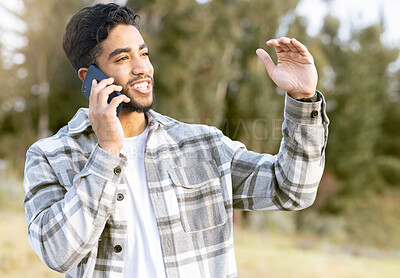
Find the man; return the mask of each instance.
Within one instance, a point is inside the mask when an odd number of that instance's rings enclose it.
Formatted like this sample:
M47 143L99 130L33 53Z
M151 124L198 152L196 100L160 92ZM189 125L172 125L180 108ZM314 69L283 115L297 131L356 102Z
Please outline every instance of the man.
M237 277L233 245L233 208L244 210L293 210L305 208L313 203L323 170L328 121L323 96L316 91L317 75L312 56L302 44L294 39L285 38L269 40L266 45L274 47L279 56L279 64L275 65L264 50L257 50L257 54L264 63L270 76L278 86L287 92L283 128L283 139L279 153L275 156L248 151L242 143L232 141L215 128L199 125L188 125L154 112L151 108L154 100L153 83L153 68L148 55L148 48L140 33L132 10L113 4L100 4L80 10L69 22L62 42L68 58L81 80L85 78L90 65L95 64L110 78L93 82L88 109L80 109L69 123L53 136L33 144L27 152L24 185L26 193L24 204L27 218L29 242L34 250L48 267L66 273L66 277ZM119 90L122 94L107 104L108 95ZM116 117L116 108L122 101L124 105L120 116Z

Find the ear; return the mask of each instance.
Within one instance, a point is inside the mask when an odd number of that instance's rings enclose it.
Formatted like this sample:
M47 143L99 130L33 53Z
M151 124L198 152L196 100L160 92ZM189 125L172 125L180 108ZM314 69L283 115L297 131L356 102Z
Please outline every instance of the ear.
M78 71L78 76L83 82L85 78L88 70L88 68L80 68Z

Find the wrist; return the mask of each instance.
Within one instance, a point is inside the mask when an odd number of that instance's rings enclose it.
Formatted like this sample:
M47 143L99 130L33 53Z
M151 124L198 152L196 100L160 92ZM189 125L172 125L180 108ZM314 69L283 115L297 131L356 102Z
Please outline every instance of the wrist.
M318 94L317 91L316 91L314 95L311 97L296 98L297 101L306 102L318 102L320 99Z
M100 148L112 155L119 157L120 156L120 152L122 148L122 147L110 145L107 145L99 143L100 144L98 144Z
M313 98L316 94L316 91L315 90L311 92L286 92L294 99L309 99Z

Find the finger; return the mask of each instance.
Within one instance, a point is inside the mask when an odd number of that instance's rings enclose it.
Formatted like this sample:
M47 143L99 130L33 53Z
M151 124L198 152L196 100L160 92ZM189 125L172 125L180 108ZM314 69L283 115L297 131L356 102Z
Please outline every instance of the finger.
M306 46L305 46L297 40L294 38L290 40L292 41L291 42L294 47L296 47L296 48L300 53L301 54L305 56L306 55L310 55L310 54Z
M111 78L107 78L100 81L96 87L96 92L98 100L99 101L100 101L101 95L102 90L107 87L114 84L114 79L112 76Z
M120 91L122 90L122 86L113 84L106 87L99 92L98 103L98 105L105 106L107 105L107 102L109 95L115 91L121 92Z
M287 46L289 47L291 52L295 53L299 53L299 50L292 44L288 44Z
M289 52L290 50L290 48L284 43L280 43L280 46L284 52Z
M97 103L97 94L92 92L95 90L93 89L97 86L97 82L94 78L92 81L92 82L90 94L89 99L89 109L94 105Z
M111 109L111 110L115 111L119 105L120 104L123 102L127 103L130 102L130 98L129 98L125 95L122 94L118 96L113 98L109 104L107 108L107 109Z
M281 37L279 40L280 45L282 49L286 52L289 52L290 50L289 43L290 45L290 39L286 37Z
M291 39L286 37L281 37L280 40L280 42L284 44L288 49L288 50L284 49L286 50L284 51L289 51L297 53L300 51L295 47L297 46L294 46Z
M269 55L265 50L261 49L257 49L256 52L256 53L261 60L265 66L270 77L275 67L275 65L273 61Z
M104 79L99 82L98 83L96 79L93 79L92 84L91 90L91 94L90 99L91 97L91 102L96 106L99 100L99 93L101 90L114 82L114 78L106 78L108 79Z
M283 50L279 41L280 40L274 39L272 39L268 41L265 43L269 46L271 46L275 48L276 53L279 53L283 51Z
M271 39L269 40L265 43L269 46L275 46L279 45L279 40L277 39Z
M112 84L114 83L114 78L112 77L108 78L107 78L100 81L98 85L102 88Z
M280 43L289 44L290 42L290 38L286 37L280 37L279 41Z

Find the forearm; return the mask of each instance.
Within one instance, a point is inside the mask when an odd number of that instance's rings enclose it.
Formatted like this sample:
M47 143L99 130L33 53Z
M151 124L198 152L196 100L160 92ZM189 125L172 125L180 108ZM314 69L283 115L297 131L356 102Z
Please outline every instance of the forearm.
M321 100L315 103L300 102L288 96L286 97L285 118L282 127L283 137L278 155L260 154L241 149L234 155L232 162L232 176L234 205L236 209L251 210L293 210L300 209L310 206L314 201L324 166L324 152L326 144L328 119L325 112L325 103L321 94Z
M322 95L319 92L320 100L316 102L300 102L291 98L290 96L286 96L286 103L284 117L284 121L282 127L283 137L280 150L276 158L275 171L279 194L276 194L274 200L278 207L286 210L301 209L309 206L314 202L316 195L318 186L323 173L325 161L325 149L327 141L328 129L329 120L328 120L325 109L325 102Z

